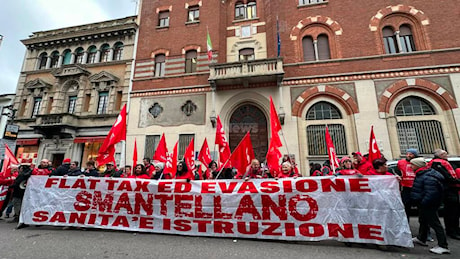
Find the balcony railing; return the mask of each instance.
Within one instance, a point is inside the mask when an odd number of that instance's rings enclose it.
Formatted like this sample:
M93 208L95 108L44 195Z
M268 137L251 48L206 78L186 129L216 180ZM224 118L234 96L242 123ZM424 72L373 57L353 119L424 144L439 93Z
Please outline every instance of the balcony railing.
M220 80L240 78L245 77L265 76L274 75L284 75L282 59L273 58L271 59L267 59L248 61L218 64L210 64L210 74L209 81L216 81Z

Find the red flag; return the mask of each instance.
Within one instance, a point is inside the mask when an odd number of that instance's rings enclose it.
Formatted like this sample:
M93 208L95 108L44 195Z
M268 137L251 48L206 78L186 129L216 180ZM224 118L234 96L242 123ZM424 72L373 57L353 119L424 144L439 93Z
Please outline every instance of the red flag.
M163 133L161 138L154 155L152 159L157 160L161 162L166 163L167 159L167 152L168 152L165 139L165 134Z
M232 166L236 168L239 174L244 174L249 166L250 166L251 162L255 157L252 144L250 137L250 133L248 131L247 133L235 149L231 155L231 158Z
M134 144L133 159L132 172L134 172L134 170L137 164L138 159L137 146L136 138L135 137Z
M223 167L227 167L231 166L229 164L231 163L227 163L227 165L223 165L230 159L231 153L229 146L223 127L219 116L217 116L217 122L216 131L215 144L217 144L219 148L219 158L220 166Z
M368 161L372 163L373 161L374 160L382 157L382 156L378 147L376 138L375 137L373 129L373 126L371 126L371 131L369 143L369 152Z
M177 141L173 149L172 153L169 153L167 159L163 173L166 174L171 174L172 180L173 178L174 180L177 169L177 151L178 141Z
M97 159L98 165L103 165L109 162L115 162L114 154L115 152L115 144L121 141L126 140L126 103L122 109L120 113L108 134L99 150Z
M0 174L2 174L4 178L9 177L10 177L11 173L11 165L14 164L18 165L19 164L18 161L14 155L14 153L10 150L9 146L5 143L5 156L4 158L2 170Z
M270 97L270 117L271 133L270 144L269 149L266 156L267 165L271 172L276 176L280 171L280 164L279 162L282 155L278 148L282 146L278 133L281 129L281 125L271 96Z
M328 128L326 125L326 140L327 150L330 162L330 166L332 167L332 174L334 174L336 169L339 167L338 159L336 154L334 145L329 133Z
M9 190L9 186L7 185L0 185L0 208L2 208L6 198Z
M204 164L206 169L208 165L209 165L212 160L206 138L205 138L202 146L200 150L200 152L198 156L198 160Z
M184 154L184 160L187 166L188 170L187 174L188 176L187 178L192 180L196 179L194 177L195 166L194 153L194 139L192 138ZM201 180L201 175L200 178Z

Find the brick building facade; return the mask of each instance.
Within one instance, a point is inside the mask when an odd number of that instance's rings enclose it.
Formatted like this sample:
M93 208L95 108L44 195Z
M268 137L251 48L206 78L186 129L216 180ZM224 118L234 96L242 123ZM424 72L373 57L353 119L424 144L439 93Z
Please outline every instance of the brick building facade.
M139 31L128 124L127 158L131 158L133 139L137 138L139 153L151 157L160 135L164 132L170 150L178 139L181 155L191 138L195 137L195 150L199 150L205 137L213 147L215 116L220 115L232 148L236 146L246 131L250 130L257 158L263 159L268 147L269 97L272 96L282 119L284 136L282 152L294 155L303 173L307 172L309 162L322 162L327 158L323 131L328 124L339 156L348 155L357 150L367 153L370 128L373 124L380 149L386 158L400 158L408 147L417 148L423 154L430 154L435 148L443 148L452 154L460 154L458 123L460 119L460 112L457 101L460 97L460 46L456 37L460 30L460 25L454 22L460 9L454 2L438 3L434 1L394 1L384 4L378 1L262 0L183 1L163 0L143 0L139 14ZM213 61L207 59L207 31L212 41ZM282 52L278 58L277 37L279 31Z

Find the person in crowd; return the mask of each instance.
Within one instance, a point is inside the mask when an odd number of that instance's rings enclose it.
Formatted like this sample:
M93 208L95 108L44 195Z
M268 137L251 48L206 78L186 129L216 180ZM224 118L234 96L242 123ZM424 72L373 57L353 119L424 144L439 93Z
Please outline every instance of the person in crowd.
M438 246L430 249L430 252L438 254L450 253L447 242L446 236L443 228L440 222L437 212L443 200L443 192L445 179L442 174L433 169L426 166L425 158L415 158L410 161L411 166L416 175L413 184L411 194L411 198L414 204L418 206L419 214L419 232L417 236L413 238L413 242L423 246L428 246L426 244L428 233L430 227L434 229L437 236Z
M153 179L158 180L162 179L166 179L170 176L167 174L165 174L163 173L164 167L165 164L162 162L157 162L154 164L155 170L155 172L152 178Z
M459 194L460 186L460 179L458 179L454 169L447 160L448 154L445 150L437 149L434 153L434 158L428 163L428 167L432 168L441 173L446 181L443 200L444 208L444 221L446 233L448 236L454 239L460 240L459 220L460 212Z
M117 171L113 163L114 162L108 162L110 163L106 163L106 170L102 173L100 177L121 177L121 175L119 171Z
M386 159L382 157L383 158L374 159L372 163L373 167L374 168L377 175L388 175L393 176L393 174L389 172L388 171L387 161Z
M285 162L289 162L292 166L293 169L297 175L300 175L300 173L298 169L297 164L295 162L294 158L290 157L288 154L284 154L283 156L281 165Z
M398 161L397 166L396 172L401 178L400 185L402 186L401 195L402 201L404 205L407 218L409 223L410 217L410 211L412 206L410 196L413 184L415 178L415 174L412 169L410 162L413 159L418 157L418 150L411 148L406 150L406 154L405 158Z
M336 176L341 175L358 175L362 176L362 174L360 172L353 168L353 164L351 159L347 156L344 156L340 161L340 167L336 172Z
M299 176L295 171L292 165L287 161L286 161L282 163L281 167L281 171L275 178L275 179L284 178L296 178Z
M40 164L32 170L32 175L43 175L48 176L50 175L52 171L52 167L49 164L49 160L47 159L42 159L40 162Z
M317 163L314 163L313 166L310 171L311 172L311 176L323 176L322 173L321 168L322 168L321 164Z
M352 153L353 157L353 167L361 173L361 174L366 175L374 175L376 174L371 162L369 162L365 157L364 158L360 152L354 152Z
M19 221L19 217L22 204L22 200L24 196L27 181L30 177L32 173L32 169L30 168L30 164L21 164L18 169L19 172L18 175L11 186L13 188L12 199L15 216L13 219L8 221L10 223L14 223ZM22 223L17 226L17 229L22 228L28 226L23 223Z
M137 164L134 169L133 175L132 175L127 178L133 178L146 179L150 179L149 175L148 174L144 165L142 164Z
M67 176L84 176L84 174L78 166L79 166L79 162L78 161L74 161L72 162L71 162Z
M123 177L127 178L132 175L132 166L130 165L125 165L125 167L123 169Z
M189 171L187 166L185 162L183 161L179 161L177 165L177 169L175 179L185 179L190 180L188 172Z
M323 165L321 169L322 175L325 176L335 174L332 171L331 167L330 166L330 160L326 160L323 164Z
M65 158L63 161L62 165L58 166L55 170L51 172L50 176L62 176L67 175L70 168L71 160L70 158Z
M233 178L238 179L243 179L247 180L255 178L263 178L263 172L260 166L260 162L256 159L253 159L249 168L245 173L242 173L238 172L238 174Z
M84 171L84 175L88 177L99 177L100 173L96 170L95 163L93 160L88 160L86 164L86 170Z
M145 169L147 173L150 177L153 177L155 170L154 164L153 166L151 163L151 162L150 158L146 157L143 160L143 162Z
M212 160L209 164L206 172L208 180L209 179L215 179L217 176L219 172L218 170L218 166L216 161Z
M8 192L5 199L3 204L0 210L0 216L5 210L5 218L9 218L11 214L13 209L12 195L13 189L11 185L15 182L14 181L18 175L19 174L17 165L10 165L10 170L6 172L1 174L2 181L0 181L4 184L0 184L0 185L4 185L9 186Z

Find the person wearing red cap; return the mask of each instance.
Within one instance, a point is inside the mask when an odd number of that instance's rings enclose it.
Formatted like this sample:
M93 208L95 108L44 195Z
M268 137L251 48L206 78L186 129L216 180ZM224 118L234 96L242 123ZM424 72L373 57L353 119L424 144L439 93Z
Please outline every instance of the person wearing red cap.
M349 157L345 156L340 160L340 164L341 168L337 171L336 175L362 175L360 172L353 168L352 160Z
M66 158L65 160L64 158L62 165L61 165L55 169L55 170L51 172L50 176L63 176L68 174L70 167L71 160L70 158Z
M354 162L353 164L354 168L364 175L376 175L376 173L371 163L364 158L360 152L354 152L352 153Z

